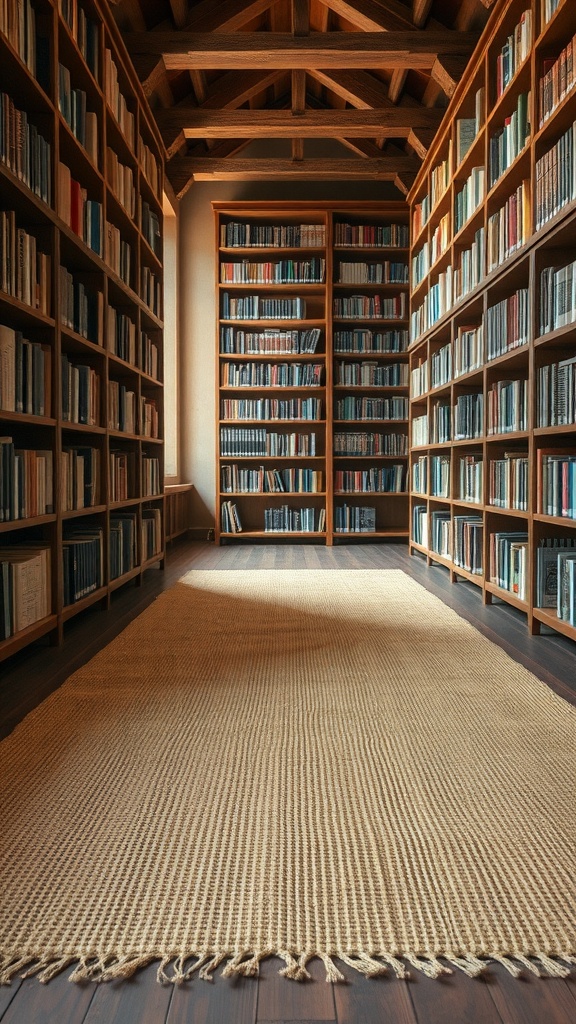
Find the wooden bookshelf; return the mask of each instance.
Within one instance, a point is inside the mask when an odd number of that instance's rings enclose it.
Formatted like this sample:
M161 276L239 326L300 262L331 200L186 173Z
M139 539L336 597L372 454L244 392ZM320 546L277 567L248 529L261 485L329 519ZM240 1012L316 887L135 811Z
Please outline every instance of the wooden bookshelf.
M0 661L43 635L60 643L65 622L92 605L107 605L113 591L151 566L164 564L162 329L162 217L163 145L116 25L104 0L24 0L0 25L2 116L13 138L4 137L0 160L2 241L0 303Z
M576 541L576 476L570 476L576 455L576 408L574 389L576 278L570 266L576 257L576 83L572 53L576 45L569 1L508 0L497 3L466 71L453 96L438 133L408 198L411 214L410 455L410 550L447 567L452 580L465 579L477 585L485 602L500 599L526 612L529 630L538 633L543 623L576 640L576 620L565 595L561 618L552 602L559 552L566 546L565 564Z
M408 341L408 212L405 203L218 203L214 203L215 223L217 332L216 540L299 538L331 545L339 540L405 538L408 533L407 456L408 386L406 349Z

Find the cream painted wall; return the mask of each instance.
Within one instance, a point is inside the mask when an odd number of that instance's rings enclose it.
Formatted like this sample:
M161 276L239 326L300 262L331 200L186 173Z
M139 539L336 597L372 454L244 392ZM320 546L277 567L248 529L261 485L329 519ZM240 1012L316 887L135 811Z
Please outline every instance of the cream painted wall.
M312 182L266 183L233 182L195 183L180 204L180 340L181 362L181 409L182 413L181 450L182 479L193 482L196 492L196 503L193 520L195 527L213 527L215 500L216 405L215 392L216 358L215 257L214 249L215 237L212 201L291 200L398 200L403 198L392 185L364 182L332 183Z

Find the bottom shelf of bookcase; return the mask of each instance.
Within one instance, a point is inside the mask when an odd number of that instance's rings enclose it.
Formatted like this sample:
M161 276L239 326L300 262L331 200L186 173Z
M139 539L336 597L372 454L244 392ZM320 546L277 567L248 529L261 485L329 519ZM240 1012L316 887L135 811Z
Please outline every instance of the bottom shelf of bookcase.
M58 617L55 615L51 615L39 620L28 627L9 637L0 643L0 660L6 659L28 645L52 632L57 630L58 626Z
M62 611L62 621L66 621L87 608L101 600L107 598L108 588L105 586L99 588L82 598L69 605L65 606Z
M537 608L533 608L533 632L539 632L539 625L543 624L573 640L576 640L576 627L568 622L559 618L555 611L551 609Z
M529 606L527 601L518 597L512 592L489 581L485 581L485 592L489 595L494 596L527 614L529 610Z

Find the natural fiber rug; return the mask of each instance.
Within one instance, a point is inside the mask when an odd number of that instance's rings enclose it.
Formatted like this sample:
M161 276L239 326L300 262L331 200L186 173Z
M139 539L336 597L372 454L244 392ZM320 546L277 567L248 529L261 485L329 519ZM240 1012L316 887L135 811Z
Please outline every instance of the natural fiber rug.
M562 975L576 962L575 767L575 712L569 705L401 571L192 571L38 708L1 744L4 803L0 832L2 909L0 978L5 983L29 965L42 981L75 963L72 979L124 977L157 958L160 980L210 975L225 960L225 974L255 974L263 957L280 956L288 978L304 979L308 960L321 957L329 980L342 977L334 960L369 975L417 968L432 976L455 966L474 976L493 958L517 973L519 968Z

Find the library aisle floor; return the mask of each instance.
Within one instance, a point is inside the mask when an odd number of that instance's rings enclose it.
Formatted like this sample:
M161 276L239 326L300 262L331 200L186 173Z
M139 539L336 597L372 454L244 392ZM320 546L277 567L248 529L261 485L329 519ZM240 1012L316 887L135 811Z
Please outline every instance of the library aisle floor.
M282 963L271 960L262 964L260 979L220 980L215 984L197 982L180 988L157 985L154 964L125 983L69 985L66 972L44 987L35 978L0 989L0 1021L4 1024L38 1024L42 1022L128 1024L222 1024L272 1024L320 1021L344 1024L366 1024L378 1021L406 1024L436 1024L453 1018L459 1024L566 1024L576 1019L576 978L513 980L502 967L494 966L480 979L471 980L458 973L438 982L414 975L409 982L354 977L348 984L326 985L322 965L312 965L313 982L300 984L288 982L276 973ZM26 649L2 667L2 736L72 672L106 644L162 590L167 588L190 568L213 569L401 568L420 582L570 702L576 703L575 645L559 636L529 637L523 616L507 605L482 606L475 589L466 583L450 584L444 569L428 569L419 557L409 558L403 545L350 545L331 548L302 545L242 545L218 547L181 540L170 549L166 571L148 570L142 584L116 593L111 610L79 617L70 625L63 648Z

